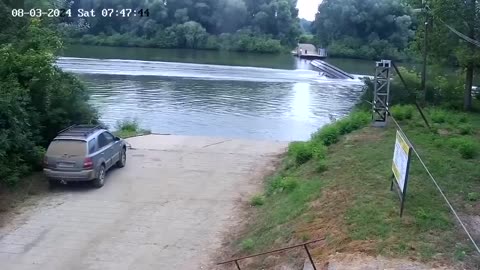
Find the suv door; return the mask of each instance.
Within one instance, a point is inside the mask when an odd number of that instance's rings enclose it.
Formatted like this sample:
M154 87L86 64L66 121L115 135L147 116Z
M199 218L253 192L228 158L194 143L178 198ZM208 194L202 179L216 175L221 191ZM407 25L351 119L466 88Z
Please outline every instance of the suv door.
M113 160L114 154L113 144L115 143L114 136L110 134L111 133L105 131L98 136L98 148L100 153L100 157L104 159L106 165L106 169L108 169L114 164Z

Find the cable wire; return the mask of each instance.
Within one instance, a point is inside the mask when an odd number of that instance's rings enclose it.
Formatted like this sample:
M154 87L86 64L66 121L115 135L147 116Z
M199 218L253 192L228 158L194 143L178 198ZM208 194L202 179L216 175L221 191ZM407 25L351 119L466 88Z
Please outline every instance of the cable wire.
M411 145L413 151L419 160L425 170L436 187L446 202L451 211L454 215L460 225L467 235L469 239L474 246L477 252L480 254L480 249L461 219L446 196L438 183L435 179L419 154L413 145ZM389 110L388 114L400 131L408 137L402 128L393 116L391 114ZM372 105L373 105L373 103L368 101L369 100L363 100L366 102ZM411 140L408 141L412 142Z
M437 19L443 24L452 32L464 40L478 47L480 47L480 41L473 39L462 33L453 27L448 24L440 18L433 16L431 16L435 19Z
M424 168L434 184L440 193L450 209L463 229L474 246L477 252L480 254L480 249L461 219L446 196L436 180L435 179L419 154L416 150L414 146L412 144L412 149L415 154ZM402 133L406 135L406 134L398 123L392 115L388 112L390 116L390 117Z

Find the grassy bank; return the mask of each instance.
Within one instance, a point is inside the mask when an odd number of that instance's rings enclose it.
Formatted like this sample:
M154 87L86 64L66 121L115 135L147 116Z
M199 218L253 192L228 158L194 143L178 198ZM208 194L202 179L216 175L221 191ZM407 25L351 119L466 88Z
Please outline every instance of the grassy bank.
M312 136L312 140L304 143L292 143L280 170L266 181L264 192L252 198L251 203L255 208L254 218L237 244L240 253L251 253L316 238L327 237L325 245L315 248L314 255L318 261L325 261L329 255L339 252L361 252L371 255L384 255L392 257L404 257L424 261L441 261L452 265L466 263L473 266L475 262L474 253L465 236L457 226L445 203L417 159L413 157L404 217L399 219L399 200L397 195L390 191L391 164L396 130L393 123L384 129L368 127L370 116L364 113L353 113L350 117L325 127ZM467 114L436 109L427 110L427 114L433 122L433 132L424 126L418 113L411 106L393 107L392 112L404 127L405 131L455 207L461 212L467 223L480 207L480 194L479 144L480 118L478 114Z
M114 134L119 137L124 139L132 137L146 135L151 134L151 131L146 129L142 129L139 124L137 120L131 119L123 119L125 120L118 121L116 124L115 130Z

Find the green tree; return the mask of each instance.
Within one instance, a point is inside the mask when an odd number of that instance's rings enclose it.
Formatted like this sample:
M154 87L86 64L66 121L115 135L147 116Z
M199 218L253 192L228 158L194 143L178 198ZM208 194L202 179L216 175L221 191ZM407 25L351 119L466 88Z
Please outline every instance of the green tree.
M278 52L295 46L301 33L296 6L296 0L181 0L113 0L105 1L81 0L74 2L71 7L74 11L79 8L101 10L105 8L121 9L126 8L150 10L150 17L138 17L126 19L121 17L106 18L99 16L92 18L64 18L62 28L65 33L70 33L68 41L100 45L141 46L149 46L167 48L178 47L182 48L229 49L234 50L245 47L258 52L260 47L267 49L263 52ZM246 39L241 31L249 31L249 37L253 39L268 39L280 41L284 48L265 48L265 42L250 42L250 44L257 44L261 47L250 46L232 46L218 43L228 39L220 38L224 33L235 39ZM40 0L46 2L56 0ZM267 42L272 45L276 42Z
M89 96L87 90L74 76L64 73L54 65L55 59L54 53L61 47L62 43L55 33L47 27L38 19L31 21L25 19L4 25L0 30L2 41L0 45L0 109L0 156L0 184L14 185L19 177L40 166L40 161L45 148L59 130L73 123L82 123L97 122L97 114L87 102ZM11 7L0 1L0 11L3 17L11 11Z
M450 0L431 0L429 3L430 10L429 14L433 19L433 24L429 27L428 52L430 59L438 65L450 65L454 64L460 66L463 70L465 75L464 100L464 109L469 111L472 107L472 86L475 69L479 67L480 59L480 52L478 47L451 31L446 25L451 26L469 38L479 40L480 38L480 5L477 1L471 0L460 1ZM419 52L423 52L424 36L425 27L422 27L417 33L413 48ZM421 1L412 1L412 5L421 7Z
M342 56L373 59L383 58L382 57L394 59L403 58L402 53L414 36L413 25L413 21L410 7L402 1L394 0L324 0L319 6L318 12L313 26L313 30L316 34L321 46L329 48L330 54Z

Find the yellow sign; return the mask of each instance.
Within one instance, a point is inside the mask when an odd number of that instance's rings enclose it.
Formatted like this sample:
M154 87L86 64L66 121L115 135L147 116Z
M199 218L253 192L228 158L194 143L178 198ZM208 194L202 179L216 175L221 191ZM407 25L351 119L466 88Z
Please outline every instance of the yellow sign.
M404 192L407 179L408 176L409 162L411 148L410 144L400 131L397 131L396 138L395 147L392 166L392 170L399 187L402 193Z

